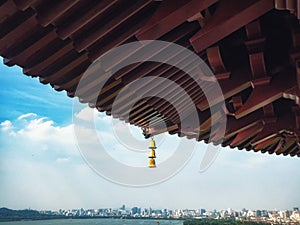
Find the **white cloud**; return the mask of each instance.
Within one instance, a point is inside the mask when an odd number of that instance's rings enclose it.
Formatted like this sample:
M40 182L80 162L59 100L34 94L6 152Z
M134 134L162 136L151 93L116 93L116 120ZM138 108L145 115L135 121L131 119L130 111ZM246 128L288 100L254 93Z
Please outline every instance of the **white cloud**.
M13 145L23 149L23 152L29 151L35 153L40 152L40 154L50 154L47 152L52 152L56 154L79 155L75 142L73 132L73 125L61 126L56 125L53 121L45 118L39 118L35 113L30 113L19 116L15 121L5 121L1 123L1 129L3 132L3 138L5 135L9 136L9 140L2 142L3 146L7 145L11 149Z
M37 114L33 113L26 113L28 114L24 114L18 117L17 120L21 120L29 117L37 117Z
M64 157L66 158L57 158L56 161L58 163L66 163L70 161L70 160L69 156L68 158Z
M74 109L72 110L76 111L74 114L75 120L74 121L77 123L86 122L91 122L96 124L99 123L103 126L104 124L107 125L111 125L113 120L114 120L111 116L107 116L106 114L95 109L89 107L85 107L74 105ZM80 120L77 120L75 119L79 119Z
M96 110L89 107L85 107L81 109L78 113L74 113L74 116L79 119L85 121L90 122L94 121L94 113Z
M2 132L3 131L9 131L13 129L13 127L11 121L7 120L3 122L2 121L0 125L1 125Z

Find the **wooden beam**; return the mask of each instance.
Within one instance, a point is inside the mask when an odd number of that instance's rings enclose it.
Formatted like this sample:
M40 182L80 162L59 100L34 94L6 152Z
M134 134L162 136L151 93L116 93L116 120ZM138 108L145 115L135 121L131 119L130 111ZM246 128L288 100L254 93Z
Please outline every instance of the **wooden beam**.
M211 116L205 120L200 122L200 126L199 129L201 133L208 131L211 129L212 121L217 121L223 117L223 116L222 112L218 111ZM200 119L201 120L202 120L201 116Z
M252 145L256 145L270 138L275 137L281 132L285 130L292 131L296 130L295 127L295 117L293 113L287 113L282 116L277 119L279 120L273 120L267 121L267 118L263 119L265 120L265 122L264 126L261 132L253 139L251 143Z
M259 151L263 149L265 149L271 145L273 145L279 141L281 139L278 137L273 137L271 138L270 138L264 141L259 143L253 147L253 149L255 152Z
M149 115L153 113L154 112L156 111L152 108L147 109L149 110L145 110L140 113L139 114L139 115L133 118L132 119L129 113L129 118L130 116L129 120L132 121L133 121L134 124L139 123L140 123L145 120L147 119L147 115Z
M145 100L142 100L141 103L144 103L139 107L135 107L136 105L132 108L130 112L129 119L136 120L134 119L138 117L139 116L144 112L145 112L149 113L152 109L153 112L154 110L150 105L149 106ZM120 118L123 118L127 116L128 115L120 115Z
M155 82L155 79L152 79L153 83L149 83L142 89L138 89L133 92L132 93L134 97L129 101L128 100L125 96L121 97L118 102L115 102L114 105L115 109L115 113L118 114L122 112L122 110L126 108L131 104L139 100L141 95L147 96L148 98L147 93L150 91L154 92L152 91L156 89L157 89L157 94L159 94L161 92L165 94L163 91L165 90L169 90L167 88L167 86L163 86L159 83ZM148 106L149 105L153 105L151 103L147 101ZM126 112L126 111L127 110L123 111Z
M295 144L295 140L286 140L286 141L284 144L282 141L281 146L277 146L280 147L274 151L276 154L277 155L283 154L284 152L288 152L294 149Z
M101 26L93 32L89 32L88 35L84 35L79 39L75 41L75 49L80 52L87 48L93 44L98 40L102 38L110 32L112 31L119 26L125 21L139 12L143 9L151 4L153 2L150 0L141 0L136 2L136 3L124 8L124 9L115 19L111 20L110 20L102 26Z
M16 5L18 9L24 11L34 4L36 0L15 0L13 1L6 1L9 2L15 2Z
M206 94L210 94L211 99L215 99L211 102L209 104L206 97L204 97L197 105L197 107L202 111L206 110L208 108L213 105L218 104L221 100L226 99L239 93L251 86L250 80L251 74L247 69L246 67L242 68L237 68L236 70L232 71L231 70L231 74L230 78L226 79L220 80L218 82L223 93L223 96L216 96L217 92L213 89L211 90Z
M7 1L3 2L0 6L0 24L1 24L12 15L16 13L18 10L17 6L14 1ZM18 0L20 1L22 0Z
M96 83L95 85L100 85L101 79L103 78L99 77L99 79L96 79L95 82L90 82L89 84L83 87L83 88L88 90L88 87L91 87L91 89L93 88L93 94L91 95L87 95L79 93L78 94L76 89L76 95L81 97L81 98L85 99L86 102L90 101L90 99L94 99L99 98L97 97L103 93L107 92L112 89L121 84L122 82L122 80L120 79L114 81L104 86L103 86L101 90L99 88L98 92L94 90L97 89L92 86L94 86L94 83Z
M190 41L196 52L200 52L242 27L264 14L270 10L273 9L274 5L273 1L267 0L250 0L246 1L234 0L222 0L219 4L217 9L215 13L201 30L192 37Z
M231 147L236 147L244 142L248 140L257 134L263 127L262 123L256 123L255 125L243 130L239 132L235 138L234 138L230 144Z
M45 27L52 23L53 22L62 15L69 9L77 3L80 1L78 0L66 0L62 1L52 1L46 8L40 9L38 11L37 15L37 19L40 24Z
M89 62L87 53L84 52L84 54L79 55L75 58L69 62L66 63L62 68L58 68L58 70L53 72L52 74L47 74L47 76L40 77L40 82L45 84L46 83L50 83L54 84L60 79L65 76L66 76L66 74L74 68L81 64L86 63L86 65L88 65L92 62ZM89 66L85 67L88 68L88 67Z
M24 12L17 12L14 16L10 17L4 21L1 25L0 34L0 55L6 57L6 53L7 54L9 55L10 54L5 51L20 41L25 36L34 31L38 25L35 17L36 17L35 11L31 9Z
M268 85L258 86L253 89L252 92L247 100L244 104L235 114L237 119L238 119L260 108L265 106L282 97L283 97L283 92L284 92L291 89L295 86L295 82L293 77L290 77L294 74L288 73L286 74L281 74L273 78L270 84Z
M57 41L50 42L48 47L46 47L42 49L28 59L28 66L24 67L23 72L28 75L33 74L38 74L45 68L53 63L61 57L67 54L71 51L73 50L73 45L69 40L67 41L61 41L55 42ZM50 49L53 51L49 51L49 47ZM49 46L53 46L51 48ZM62 43L57 43L60 42Z
M296 144L292 147L294 148L292 148L282 154L286 155L290 154L291 156L295 155L295 153L299 151L299 148L297 144Z
M26 61L30 58L37 52L44 47L55 40L57 38L56 31L51 29L47 29L48 31L43 30L41 29L40 35L37 40L36 37L36 33L32 34L33 33L29 33L29 35L28 39L33 40L29 43L24 41L22 41L19 46L16 44L12 46L6 51L10 53L10 54L11 55L4 59L4 63L9 66L12 66L18 63L18 65L23 67L26 65Z
M150 19L145 26L140 29L136 34L137 39L142 40L153 40L157 39L183 23L191 17L198 13L207 8L219 0L183 0L179 1L169 0L164 0Z
M89 65L89 63L88 61L84 61L83 63L77 66L66 74L65 73L65 77L75 77L75 79L69 80L64 80L64 79L55 84L54 85L55 90L60 91L66 90L70 95L70 96L74 96L78 84L82 77Z
M113 75L115 79L119 79L124 77L127 76L124 80L125 84L128 84L139 78L143 77L149 73L164 65L164 63L151 63L150 67L148 62L144 62L146 63L140 62L142 63L133 64L133 66L126 67ZM149 52L149 57L147 60L149 59L155 55L163 54L163 58L161 57L162 61L167 59L171 60L172 58L175 61L179 60L182 61L184 56L186 59L185 53L181 51L177 51L170 49L167 48L158 50L152 50L153 54L150 54L151 52L147 51L147 56Z
M232 136L237 134L245 129L246 129L252 126L256 123L260 122L260 117L261 119L264 115L264 114L261 109L250 114L246 117L240 118L242 119L237 119L232 116L228 116L226 130L224 138L226 139Z
M177 76L178 75L178 69L173 67L165 67L167 68L161 67L162 68L158 69L156 75L159 76L169 79L173 80L175 76ZM155 98L151 97L149 97L144 100L133 107L132 112L133 112L132 116L134 116L139 112L144 110L151 105L154 104L153 101L148 101L151 100L151 99L156 101L154 102L159 102L159 100ZM179 77L181 78L184 74L183 72L179 72L180 73L183 75ZM141 88L149 84L145 84L140 87ZM151 80L155 80L155 78L154 78ZM158 85L157 83L155 86ZM123 108L125 105L124 103ZM160 73L162 72L163 74ZM120 116L122 116L121 114Z
M273 141L275 142L263 149L262 148L260 152L263 154L267 152L269 152L276 148L277 144L279 143L280 139L276 140L278 141Z
M197 92L199 92L198 87L197 85L193 85L195 86L191 88L193 89L189 89L189 93L190 97L187 97L187 95L181 96L177 95L179 97L176 97L176 95L172 96L168 97L167 99L173 103L177 105L176 108L177 111L181 111L182 115L183 114L193 109L194 108L189 105L187 105L187 98L194 100L194 97ZM161 103L157 103L159 108L162 108L163 112L164 113L170 117L172 118L173 116L177 117L178 115L176 111L174 111L174 109L165 104ZM191 82L187 82L189 83L185 83L185 85L191 85ZM188 86L184 87L187 88L188 88Z
M160 83L155 82L155 80L154 78L150 80L152 80L154 81L153 86L151 86L149 87L149 83L142 85L142 87L136 90L136 99L131 99L133 100L129 102L119 103L120 107L116 112L116 113L121 111L120 110L125 108L128 105L132 103L132 101L135 101L140 98L138 93L143 94L147 94L147 92L145 93L145 88L146 84L148 86L147 91L148 89L148 92L150 87L151 89L159 87L161 88L157 90L157 94L163 93L165 97L169 92L170 94L172 90L168 89L168 88L171 84L171 83L166 86L162 87L161 87ZM179 79L185 76L185 73L181 71L179 73L177 68L167 67L168 69L166 70L168 71L161 75L161 76L168 79L175 80ZM154 105L154 100L156 103L160 100L156 98L152 98L152 100L147 101L149 105ZM181 58L178 62L186 62L188 65L185 67L189 66L189 63L194 63L189 61L188 62L185 58ZM140 74L144 76L146 74Z
M70 36L78 30L85 26L87 24L99 15L103 13L117 3L118 3L118 0L104 0L102 1L98 1L94 3L93 4L88 10L80 14L81 15L74 18L74 16L67 24L65 23L57 28L57 35L63 40Z
M148 113L145 115L143 116L145 117L138 120L137 121L136 123L140 125L141 126L148 126L151 120L152 121L157 121L158 117L160 117L161 116L159 112L155 111L151 111L153 112ZM130 124L133 124L133 122L134 121L130 120Z
M89 56L92 61L94 61L98 59L98 58L106 53L110 50L124 43L125 43L129 42L135 32L141 28L145 23L144 19L138 21L134 21L134 24L132 24L123 32L114 38L108 38L104 40L101 39L97 41L92 45L88 48ZM149 15L143 15L146 17ZM107 0L110 1L112 0Z
M135 58L133 59L139 58L141 53L142 54L144 59L146 60L150 59L154 56L156 55L160 56L160 60L162 61L170 59L170 57L174 57L178 55L184 51L183 49L181 52L173 52L174 50L171 43L176 43L186 48L190 48L190 43L186 40L186 36L193 32L196 28L196 26L195 25L189 26L183 25L185 26L180 26L176 31L166 35L165 40L169 43L162 47L155 44L155 42L145 45L137 51L132 55L128 55L121 60L126 60L130 57ZM114 75L115 79L116 79L120 78L139 66L143 64L143 62L140 62L135 64L131 66L129 66L121 70Z

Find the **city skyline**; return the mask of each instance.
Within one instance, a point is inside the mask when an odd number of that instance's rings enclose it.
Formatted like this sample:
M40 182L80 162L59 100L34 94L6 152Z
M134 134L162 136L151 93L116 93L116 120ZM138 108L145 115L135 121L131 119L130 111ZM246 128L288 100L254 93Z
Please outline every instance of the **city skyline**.
M72 108L73 100L67 97L64 92L56 92L48 85L43 86L37 80L24 76L18 67L9 68L0 64L0 81L1 85L0 96L2 100L0 120L0 137L1 141L0 152L0 177L1 183L0 192L1 206L18 209L26 208L49 209L82 207L86 208L105 207L109 205L116 206L125 203L129 205L137 204L143 207L150 205L157 208L222 208L245 208L278 209L293 208L299 204L300 196L296 194L300 187L300 180L296 170L300 168L300 163L298 158L269 155L243 151L233 151L228 148L222 148L217 158L210 168L204 173L199 173L199 164L208 145L198 142L198 148L186 166L178 174L162 183L151 186L139 188L128 187L109 182L94 172L83 160L74 140L72 120ZM95 116L102 140L106 141L111 150L111 155L124 163L138 166L148 164L147 157L144 153L133 157L134 153L125 151L126 147L121 145L115 140L111 126L111 118L99 113ZM174 143L179 141L178 137L165 134L157 149L158 159L158 164L173 154L172 148L165 147L163 141ZM140 130L130 126L132 132L145 142L145 150L150 140L144 140ZM85 117L84 111L79 116Z
M143 207L136 204L130 205L126 205L124 202L124 204L117 206L95 207L97 208L85 208L81 207L77 208L67 208L47 209L48 208L40 209L28 208L16 209L10 209L12 210L36 210L42 212L54 212L65 211L65 212L69 211L82 210L86 211L95 210L105 210L126 211L130 211L137 208L141 210L170 210L172 211L177 210L182 211L186 210L193 211L205 210L205 212L216 212L227 211L231 212L250 211L266 211L270 212L289 211L293 211L300 212L300 207L296 206L295 206L291 208L278 209L274 208L272 209L258 208L251 208L251 209L244 207L239 209L228 207L230 208L208 208L204 207L192 208L174 208L162 207L164 208L148 206L147 207ZM9 208L4 206L0 206L0 208L5 208L9 209L11 208Z
M26 218L30 215L36 215L35 218L40 218L44 217L49 218L72 218L76 219L85 218L102 218L143 219L192 219L190 218L201 219L231 220L240 221L250 221L277 224L299 224L300 220L300 212L298 207L294 207L293 209L277 210L249 210L244 208L240 210L231 209L231 208L219 210L206 210L205 208L197 209L173 209L165 208L161 209L148 207L149 208L142 208L138 206L132 207L127 207L123 204L121 207L115 208L107 208L85 209L82 208L78 209L60 209L55 211L47 210L42 210L38 211L29 209L18 211L5 208L0 208L0 212L4 212L8 220L12 214L14 217L19 214L22 217Z

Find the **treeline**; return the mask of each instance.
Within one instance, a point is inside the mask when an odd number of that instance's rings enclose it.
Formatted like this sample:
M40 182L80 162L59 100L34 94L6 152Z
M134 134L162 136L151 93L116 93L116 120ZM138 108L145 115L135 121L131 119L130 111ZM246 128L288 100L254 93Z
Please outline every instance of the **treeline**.
M67 218L64 216L52 215L48 215L42 214L35 210L31 210L27 209L23 210L13 210L6 208L0 208L0 222L9 221L29 220L39 220L56 219Z
M201 219L193 219L185 220L183 224L186 225L265 225L265 223L256 222L240 221L235 220L231 219L210 219L205 218Z

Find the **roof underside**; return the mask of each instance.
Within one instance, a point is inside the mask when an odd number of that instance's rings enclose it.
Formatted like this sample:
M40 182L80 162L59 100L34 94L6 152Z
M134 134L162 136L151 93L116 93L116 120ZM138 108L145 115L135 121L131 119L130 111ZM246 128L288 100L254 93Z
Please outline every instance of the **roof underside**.
M154 134L166 132L217 144L221 141L223 146L237 147L241 149L295 156L300 156L299 138L300 118L299 98L300 72L300 33L297 10L300 9L300 1L294 0L184 0L180 1L168 0L161 1L145 0L134 1L130 0L64 0L60 1L42 0L0 0L0 54L4 59L4 63L9 66L17 65L23 68L24 75L39 77L41 83L51 85L56 91L66 91L69 97L77 96L81 102L86 103L107 114L144 128L150 128L150 132ZM115 47L138 40L161 40L176 43L192 51L202 58L210 67L219 83L225 99L225 108L212 114L210 107L219 104L218 98L213 102L208 103L206 96L195 80L179 69L162 63L148 62L132 64L116 72L104 83L103 75L106 71L98 68L92 72L97 74L97 79L91 79L78 92L77 86L87 68L100 56ZM189 116L189 106L180 92L156 82L141 87L126 98L119 99L112 112L113 104L121 89L134 80L151 76L166 78L175 82L182 87L192 100L201 123L193 127L183 128L177 111L171 103L155 96L140 99L139 94L152 90L174 99L178 106L185 109L185 117ZM219 135L217 131L212 132L211 122L223 119L223 114L227 117L225 135ZM190 68L194 63L183 57L180 52L170 52L167 56ZM118 65L125 59L139 54L139 50L129 51L114 58L112 64ZM124 110L133 100L134 104L130 111L130 115L127 119ZM152 49L148 58L159 53L161 49ZM166 128L162 128L161 123L166 124ZM200 80L205 78L199 74Z

